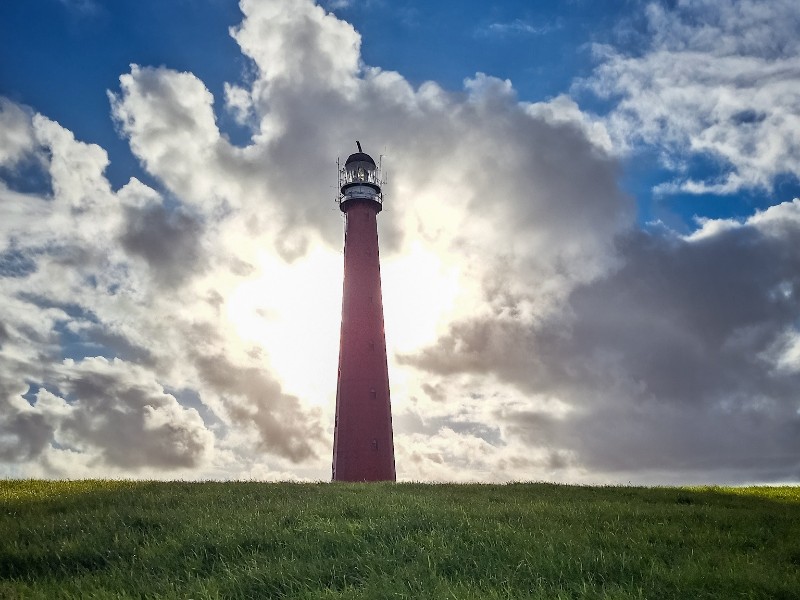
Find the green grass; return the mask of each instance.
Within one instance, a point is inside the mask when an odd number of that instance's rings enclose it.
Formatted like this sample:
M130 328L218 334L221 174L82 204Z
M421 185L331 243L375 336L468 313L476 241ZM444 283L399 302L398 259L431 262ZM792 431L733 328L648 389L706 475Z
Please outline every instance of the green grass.
M800 488L679 488L579 487L542 484L485 485L189 483L110 481L0 481L0 598L419 598L653 598L800 598Z

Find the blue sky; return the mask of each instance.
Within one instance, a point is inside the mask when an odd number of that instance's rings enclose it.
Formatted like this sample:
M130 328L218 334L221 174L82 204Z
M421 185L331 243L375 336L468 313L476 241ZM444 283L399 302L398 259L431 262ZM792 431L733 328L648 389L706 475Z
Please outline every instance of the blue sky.
M164 66L197 74L217 99L223 96L223 83L248 79L252 68L227 30L240 22L242 14L236 2L185 0L167 3L150 1L109 4L96 1L34 0L27 2L7 2L0 9L3 32L0 49L15 60L4 61L0 75L0 92L67 124L84 140L98 143L113 155L107 173L112 184L122 186L132 174L149 181L108 117L107 91L117 88L119 75L132 63ZM651 40L640 2L563 2L435 2L330 2L324 5L341 18L353 24L362 37L362 58L366 64L400 72L414 86L431 79L454 91L477 72L511 80L521 101L544 101L560 94L571 94L585 111L603 116L614 104L575 84L590 76L598 61L592 50L595 45L610 44L635 56L646 52ZM800 194L796 175L778 176L769 189L743 189L727 194L653 194L652 189L674 175L659 162L659 148L645 148L623 161L622 185L637 199L641 224L659 219L678 229L689 231L694 217L740 218ZM712 179L729 168L714 155L688 156L686 168L699 179ZM244 145L249 134L222 110L217 110L220 128L234 141Z
M180 0L174 1L14 0L0 4L0 161L2 324L0 475L76 476L103 472L150 477L327 478L341 286L341 220L333 204L333 164L360 139L374 156L386 152L390 179L380 232L399 477L413 479L705 482L797 481L800 366L799 147L800 123L800 16L791 1L711 0L588 2L435 2L364 0Z

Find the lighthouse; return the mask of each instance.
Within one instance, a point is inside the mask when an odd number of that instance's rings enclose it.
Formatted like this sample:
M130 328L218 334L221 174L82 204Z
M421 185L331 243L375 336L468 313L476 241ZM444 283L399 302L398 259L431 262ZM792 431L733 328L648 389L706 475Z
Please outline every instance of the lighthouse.
M357 141L358 152L350 155L339 170L339 207L344 214L345 224L343 295L333 452L332 477L334 481L392 481L396 480L390 398L381 287L377 224L377 215L382 209L382 178L380 169L369 155L364 152Z

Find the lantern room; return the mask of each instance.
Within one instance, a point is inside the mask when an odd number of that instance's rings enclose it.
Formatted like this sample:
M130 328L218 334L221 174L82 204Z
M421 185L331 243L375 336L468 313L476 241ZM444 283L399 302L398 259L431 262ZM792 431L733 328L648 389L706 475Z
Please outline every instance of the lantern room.
M345 162L344 166L339 166L339 184L340 194L338 200L341 209L344 213L352 201L360 201L375 202L378 213L382 207L382 194L381 187L383 183L380 169L370 155L363 153L360 142L356 142L359 151L350 155Z

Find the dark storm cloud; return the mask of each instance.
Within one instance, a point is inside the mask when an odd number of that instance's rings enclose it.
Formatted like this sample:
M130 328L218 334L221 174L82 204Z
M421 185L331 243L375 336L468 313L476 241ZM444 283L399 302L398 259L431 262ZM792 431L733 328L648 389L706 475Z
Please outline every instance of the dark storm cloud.
M37 462L51 475L63 475L88 464L100 467L137 471L143 468L165 470L197 467L203 465L213 448L213 436L206 428L197 411L184 407L153 380L152 375L139 367L117 360L110 361L99 357L77 361L67 360L60 364L45 361L41 364L32 364L36 357L32 354L31 361L11 359L3 362L6 383L0 384L0 462L14 463ZM51 456L56 449L69 449L76 464L63 463L60 456L53 464ZM17 383L23 381L34 381L33 377L42 377L42 384ZM26 389L36 393L23 398Z
M111 355L136 364L151 367L156 366L157 359L151 350L136 343L119 333L111 331L102 325L92 325L85 328L81 333L87 343L103 349Z
M12 463L33 460L39 457L52 441L54 432L54 425L48 415L34 409L23 396L31 389L26 376L26 360L18 358L18 353L13 350L14 338L20 334L17 328L8 329L4 324L0 324L0 334L5 335L4 339L0 339L0 348L3 352L0 356L0 463L7 462Z
M623 358L632 378L646 383L648 393L664 401L693 403L718 399L722 393L789 397L800 383L796 375L777 375L764 356L775 339L794 324L800 315L800 255L797 251L800 231L796 224L788 224L788 229L779 236L768 235L754 226L739 227L691 242L638 233L624 244L625 265L611 277L575 291L570 304L580 318L571 330L586 354L613 351Z
M201 240L203 229L201 222L196 218L179 209L169 210L162 205L153 204L145 207L128 207L125 213L125 229L120 238L123 246L129 253L145 259L160 283L168 285L177 285L193 274L204 268L201 245Z
M142 377L143 372L125 367L120 361L109 362L102 358L86 359L69 370L62 386L74 399L74 407L62 421L60 427L61 436L82 446L88 445L99 450L106 464L131 469L146 467L157 468L186 468L198 466L213 444L213 439L196 410L183 407L157 384Z
M193 354L192 359L204 383L221 396L229 415L238 425L254 426L259 433L260 448L298 463L316 457L315 447L324 437L318 413L304 408L297 397L283 393L280 385L261 369L237 366L221 354L207 355Z
M48 447L53 437L54 429L45 416L32 410L20 410L20 405L14 405L11 401L12 396L19 396L24 393L24 389L17 389L5 383L0 383L0 462L15 462L35 459Z
M19 413L13 415L0 418L0 461L11 462L25 461L37 458L45 448L49 446L53 437L53 428L46 421L44 415L33 413Z
M440 374L491 373L529 393L552 395L572 405L572 412L559 416L536 410L499 409L497 415L508 425L508 432L533 444L575 451L582 465L607 471L637 471L656 469L711 472L723 469L738 469L738 478L797 477L800 459L800 365L780 365L781 339L797 335L800 315L800 200L779 206L747 222L686 240L666 231L634 232L619 239L621 267L606 277L574 289L561 313L528 328L503 317L472 319L454 325L436 346L402 360Z
M1 350L4 344L9 338L9 334L6 325L0 321L0 348Z

